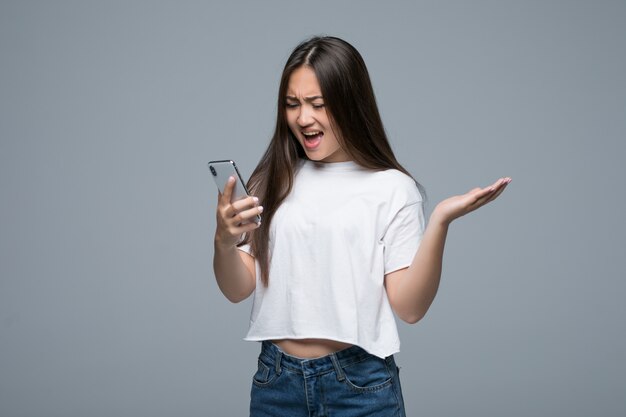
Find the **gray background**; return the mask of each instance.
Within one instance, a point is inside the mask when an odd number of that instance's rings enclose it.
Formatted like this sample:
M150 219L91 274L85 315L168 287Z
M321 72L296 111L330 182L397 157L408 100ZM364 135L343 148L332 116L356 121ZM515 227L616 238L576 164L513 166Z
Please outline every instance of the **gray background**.
M279 74L289 53L298 42L318 32L343 37L359 49L369 68L385 125L399 160L428 189L428 215L441 199L510 175L514 180L497 201L453 223L448 234L440 292L426 317L416 325L399 324L403 349L397 356L409 416L626 416L625 256L624 140L626 136L626 3L622 1L517 1L323 2L91 2L1 1L0 6L0 416L247 416L250 384L260 345L241 340L247 330L251 299L233 305L219 292L211 268L217 192L205 164L212 159L235 158L247 178L256 164L273 130Z

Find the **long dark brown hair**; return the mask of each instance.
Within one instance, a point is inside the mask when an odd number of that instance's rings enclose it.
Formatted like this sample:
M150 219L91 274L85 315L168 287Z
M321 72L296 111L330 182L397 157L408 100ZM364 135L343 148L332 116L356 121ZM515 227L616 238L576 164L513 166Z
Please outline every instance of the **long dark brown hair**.
M262 283L267 287L269 282L269 260L268 245L271 221L276 211L292 189L295 168L300 158L308 159L300 144L288 127L285 104L286 94L291 74L300 67L307 66L315 72L330 122L339 144L351 159L361 166L374 170L396 169L412 177L397 161L386 136L367 69L360 53L351 45L340 38L328 36L316 36L299 44L288 58L281 77L278 96L276 128L268 147L248 181L247 187L251 194L257 196L264 208L262 224L259 228L247 234L240 245L249 243L253 253L260 265ZM422 195L426 196L424 188L414 179Z

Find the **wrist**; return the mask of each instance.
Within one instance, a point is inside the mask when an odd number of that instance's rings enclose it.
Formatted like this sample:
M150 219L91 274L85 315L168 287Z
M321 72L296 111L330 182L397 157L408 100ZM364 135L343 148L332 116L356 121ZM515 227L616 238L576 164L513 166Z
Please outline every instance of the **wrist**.
M214 239L214 245L215 251L219 251L222 252L227 251L231 249L235 249L236 243L230 242L226 242L221 239L217 236Z
M437 225L444 228L448 228L452 220L447 218L441 211L437 206L433 211L430 217L429 222Z

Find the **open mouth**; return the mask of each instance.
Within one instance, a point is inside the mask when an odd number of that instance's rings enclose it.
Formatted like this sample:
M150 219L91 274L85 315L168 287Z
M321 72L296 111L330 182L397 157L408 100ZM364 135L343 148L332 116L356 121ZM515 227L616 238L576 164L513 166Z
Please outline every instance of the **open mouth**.
M307 149L313 149L317 147L320 143L324 134L322 131L313 131L311 132L302 132L302 133L304 137L304 144Z

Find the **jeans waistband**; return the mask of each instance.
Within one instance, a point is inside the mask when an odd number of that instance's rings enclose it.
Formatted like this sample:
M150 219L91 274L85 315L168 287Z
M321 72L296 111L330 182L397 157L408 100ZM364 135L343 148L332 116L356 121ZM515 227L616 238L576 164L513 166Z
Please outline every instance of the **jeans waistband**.
M356 345L329 354L318 358L301 358L290 355L281 350L278 346L268 340L262 341L261 356L276 367L276 372L280 373L282 368L286 368L294 372L303 374L306 376L311 376L327 372L334 369L338 375L343 376L342 368L354 363L359 362L373 355ZM393 361L393 354L385 359L389 364Z

